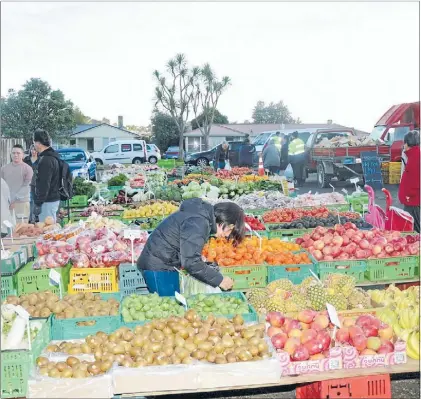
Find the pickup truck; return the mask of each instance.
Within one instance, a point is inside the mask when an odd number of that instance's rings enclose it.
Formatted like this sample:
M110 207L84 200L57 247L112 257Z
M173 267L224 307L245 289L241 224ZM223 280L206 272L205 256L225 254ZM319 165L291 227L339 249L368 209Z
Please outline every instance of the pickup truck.
M361 153L368 151L375 152L385 161L390 161L390 146L385 144L342 147L324 148L326 147L316 147L324 138L331 139L338 136L343 137L355 136L354 129L321 129L311 134L306 144L307 164L307 175L310 173L317 173L317 180L320 188L325 188L329 186L334 177L341 181L357 177L363 182L363 173L361 159Z

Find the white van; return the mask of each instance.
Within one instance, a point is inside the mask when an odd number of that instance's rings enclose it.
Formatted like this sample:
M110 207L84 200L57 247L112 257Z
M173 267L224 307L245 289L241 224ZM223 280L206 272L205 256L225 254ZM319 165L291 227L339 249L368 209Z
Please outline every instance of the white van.
M99 152L93 152L92 154L97 164L111 164L115 163L126 164L140 164L148 161L146 142L143 140L119 140L117 141L112 141Z

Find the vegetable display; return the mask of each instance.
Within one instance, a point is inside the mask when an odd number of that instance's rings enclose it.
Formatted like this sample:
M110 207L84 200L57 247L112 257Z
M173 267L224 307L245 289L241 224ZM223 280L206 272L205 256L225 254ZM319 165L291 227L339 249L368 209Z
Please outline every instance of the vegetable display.
M15 238L35 237L39 236L45 233L53 231L60 227L60 225L54 223L53 217L47 217L44 222L34 223L36 224L24 223L17 223L12 233Z
M119 186L124 186L128 178L125 174L121 173L109 179L107 185L108 183L108 187Z
M155 201L153 204L141 206L141 207L134 209L125 210L123 214L123 218L131 219L134 218L146 218L160 216L166 216L175 212L179 209L179 204L173 202L163 201Z
M41 357L36 360L39 373L55 378L82 378L91 375L98 375L110 370L114 362L123 367L141 367L161 365L191 364L196 361L200 361L218 364L253 361L271 357L269 347L264 338L265 334L265 324L245 325L243 318L238 315L231 320L211 315L202 320L194 310L188 310L183 317L174 316L152 321L142 326L138 326L133 330L123 327L108 335L102 332L86 337L82 344L63 342L49 349L61 353L70 352L72 347L74 352L94 355L95 363L85 364L82 369L74 355L67 358L65 364L59 365L49 361L47 357ZM64 374L64 370L70 370Z
M73 181L73 187L74 195L84 195L88 197L88 199L92 197L95 193L96 189L94 185L91 181L88 181L81 177L75 177Z
M245 314L249 313L249 308L247 303L240 298L218 295L219 294L209 295L199 294L187 300L189 307L197 312L202 318L205 317L211 313L217 315L240 314Z
M265 226L260 222L259 218L258 218L254 216L250 216L246 215L245 218L245 222L249 225L252 230L257 231L262 231L266 230Z

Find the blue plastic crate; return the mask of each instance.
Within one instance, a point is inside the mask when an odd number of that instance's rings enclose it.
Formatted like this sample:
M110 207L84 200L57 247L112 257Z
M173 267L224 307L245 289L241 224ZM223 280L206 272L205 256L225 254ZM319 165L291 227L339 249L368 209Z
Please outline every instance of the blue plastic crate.
M133 293L140 293L146 290L147 292L146 284L141 273L136 266L129 263L124 263L119 265L119 289L121 297L122 298Z

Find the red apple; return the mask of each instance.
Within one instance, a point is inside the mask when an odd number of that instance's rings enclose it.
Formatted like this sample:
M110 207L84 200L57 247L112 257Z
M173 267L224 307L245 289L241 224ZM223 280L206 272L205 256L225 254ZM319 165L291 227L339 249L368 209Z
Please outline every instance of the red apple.
M285 318L282 313L278 312L269 312L266 317L266 321L267 321L274 327L282 327L285 321Z
M356 335L350 339L352 344L359 352L367 348L367 338L363 335Z
M296 349L291 357L292 360L295 361L304 361L309 359L310 355L307 348L305 346L301 345L299 345Z
M312 310L303 310L298 313L297 319L301 322L307 323L311 323L313 320L316 314L316 312Z
M317 332L316 331L312 329L310 329L303 331L303 332L300 339L302 344L304 344L308 341L312 339L316 338L317 334Z
M291 357L297 348L300 346L300 339L295 337L291 337L290 339L289 337L285 343L283 350L290 354Z
M271 341L275 349L283 349L287 340L288 340L288 336L286 334L282 332L273 336L272 335Z
M348 328L344 327L341 328L336 331L336 340L341 343L348 343L350 339Z
M271 338L275 335L282 333L283 331L282 329L278 327L270 326L267 331L267 335Z

